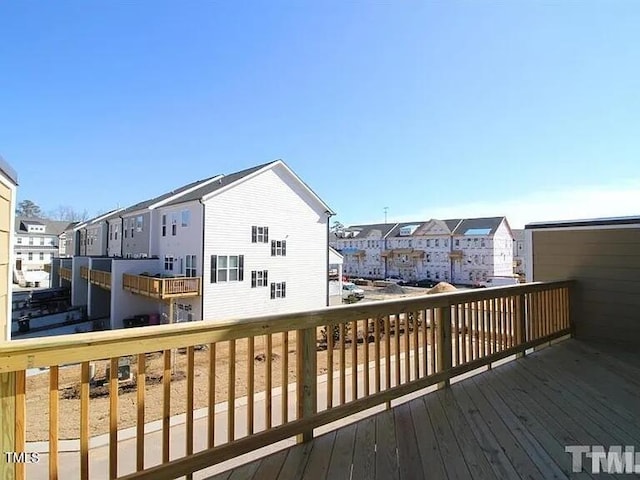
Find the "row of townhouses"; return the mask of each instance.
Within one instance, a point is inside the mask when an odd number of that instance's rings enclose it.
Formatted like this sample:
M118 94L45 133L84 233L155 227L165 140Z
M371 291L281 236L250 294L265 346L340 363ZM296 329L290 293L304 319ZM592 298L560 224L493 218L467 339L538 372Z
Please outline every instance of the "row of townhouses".
M429 280L471 285L484 280L491 276L514 275L514 235L505 216L486 218L456 219L423 221L387 224L357 225L332 234L331 243L344 256L344 273L351 277L378 278L399 277L406 281Z
M334 213L281 159L228 175L218 175L198 181L124 209L113 211L72 227L65 232L67 258L56 259L52 269L53 286L70 286L73 305L87 305L89 318L108 320L107 328L121 328L125 319L148 314L152 324L201 319L216 321L273 313L280 313L320 308L329 304L328 266L343 261L337 252L330 252L328 244L328 221ZM333 288L333 293L340 296L340 289Z

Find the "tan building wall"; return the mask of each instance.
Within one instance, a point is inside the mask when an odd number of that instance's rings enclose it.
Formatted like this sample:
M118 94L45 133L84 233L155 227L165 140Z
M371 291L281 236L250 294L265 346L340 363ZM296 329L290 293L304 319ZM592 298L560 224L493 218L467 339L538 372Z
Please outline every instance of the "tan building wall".
M531 229L532 275L534 281L547 281L565 279L578 280L574 305L576 336L580 338L640 346L640 250L640 217L623 224L612 218L606 225L607 219L588 225Z

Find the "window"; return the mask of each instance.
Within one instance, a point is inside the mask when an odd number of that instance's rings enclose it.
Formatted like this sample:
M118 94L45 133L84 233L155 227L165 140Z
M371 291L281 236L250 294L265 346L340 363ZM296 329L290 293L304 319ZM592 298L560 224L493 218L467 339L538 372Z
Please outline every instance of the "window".
M114 240L118 240L119 225L117 224L115 224L114 227Z
M141 215L137 216L135 221L136 223L136 231L138 232L142 232L143 230L143 217L144 216Z
M22 238L20 237L18 237L16 241L17 243L18 244L22 244Z
M40 260L44 260L44 253L42 252L39 253L39 258Z
M481 240L481 247L485 247L485 240L483 237Z
M268 227L252 226L252 243L268 243Z
M286 282L281 282L279 283L271 283L271 299L281 298L285 298L286 296Z
M446 238L443 243L444 243L444 247L448 247L448 241Z
M457 239L455 241L455 246L456 246L458 247L460 243L460 241L461 240Z
M34 244L34 240L33 237L29 237L29 245L33 245Z
M113 240L113 225L109 225L109 240Z
M181 226L184 227L188 227L190 222L190 211L188 210L183 210L181 213Z
M174 267L174 264L175 260L173 256L165 256L164 261L164 267L165 271L173 271Z
M262 271L251 271L251 288L262 287L266 287L268 284L268 270Z
M211 255L211 283L222 282L228 282L243 281L244 263L244 255L232 256L221 256Z
M172 216L171 220L172 226L171 224L172 230L172 236L175 236L177 232L177 213L173 213Z
M28 260L33 260L33 252L28 252Z
M126 221L125 222L123 225L124 238L128 238L128 231Z
M164 237L166 236L167 224L167 218L166 214L163 214L161 223L162 225L162 236Z
M271 256L286 256L286 240L272 240L271 243Z
M431 246L431 239L427 239L426 242L426 246L429 247Z
M195 277L196 275L196 255L186 255L186 267L185 271L186 277Z
M49 258L51 261L54 257L54 254L53 253L49 253Z
M435 239L434 242L435 247L439 247L439 239Z

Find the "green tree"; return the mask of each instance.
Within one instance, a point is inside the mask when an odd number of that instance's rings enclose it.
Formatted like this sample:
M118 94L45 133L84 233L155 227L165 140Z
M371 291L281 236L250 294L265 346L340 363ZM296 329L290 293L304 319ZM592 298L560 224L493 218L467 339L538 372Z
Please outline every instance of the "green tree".
M34 218L40 217L42 214L41 208L31 200L24 200L17 204L16 215L21 217Z

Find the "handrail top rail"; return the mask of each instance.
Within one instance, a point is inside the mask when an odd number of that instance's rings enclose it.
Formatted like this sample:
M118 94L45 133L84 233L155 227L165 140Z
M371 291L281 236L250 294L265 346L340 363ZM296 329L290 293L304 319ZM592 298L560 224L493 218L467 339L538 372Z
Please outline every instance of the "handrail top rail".
M54 337L17 340L0 343L0 373L101 359L224 341L254 336L323 326L329 324L415 311L421 309L436 308L506 296L512 296L546 290L553 288L572 287L574 280L543 282L450 292L398 299L386 300L362 304L352 304L305 311L228 319L222 322L200 321L184 323L64 335Z

